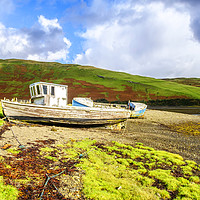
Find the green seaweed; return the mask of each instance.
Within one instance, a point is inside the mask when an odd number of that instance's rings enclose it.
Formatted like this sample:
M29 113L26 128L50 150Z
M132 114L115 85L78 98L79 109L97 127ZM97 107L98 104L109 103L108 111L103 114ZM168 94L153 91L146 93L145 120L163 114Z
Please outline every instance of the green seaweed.
M21 150L19 150L16 148L10 148L6 150L8 151L6 152L8 152L15 155L21 152Z
M82 178L82 183L83 187L82 191L85 198L97 200L117 199L121 200L132 199L142 200L167 199L200 199L200 181L199 177L200 171L200 167L195 161L185 160L180 155L167 152L168 151L159 151L139 143L134 146L116 142L100 143L95 140L87 139L78 141L71 139L71 140L60 145L53 145L50 147L40 148L40 153L41 159L48 159L51 164L58 162L64 164L73 160L76 164L75 166L84 171ZM25 178L16 179L17 183L29 184L30 178L25 173ZM11 170L7 164L2 166L7 170ZM1 163L5 162L4 158L0 157ZM53 170L60 169L56 165Z
M0 176L0 199L3 200L17 200L18 198L19 191L14 187L10 185L5 185L3 182L3 178L4 177Z
M170 199L170 192L175 194L176 192L177 199L182 196L189 198L192 197L196 198L200 193L197 189L199 186L197 176L189 176L188 172L190 168L189 164L192 165L192 170L196 169L197 164L192 161L185 161L180 155L162 151L157 151L150 147L146 147L142 144L138 144L134 147L129 145L122 144L117 142L113 142L112 145L103 145L102 148L98 148L91 141L90 146L91 150L88 151L88 148L84 147L87 152L88 157L82 159L82 162L78 165L85 171L85 175L83 178L83 191L86 197L94 199L161 199L159 198ZM186 179L183 172L183 177L176 177L174 172L179 169L187 174ZM182 191L179 186L187 188L187 194ZM158 162L162 168L164 165L166 169L162 169L158 167ZM195 188L191 188L193 184L196 184ZM162 185L163 189L159 189L160 185ZM75 146L74 147L78 148L78 142ZM150 170L155 167L157 169ZM82 146L83 145L84 141L82 141Z

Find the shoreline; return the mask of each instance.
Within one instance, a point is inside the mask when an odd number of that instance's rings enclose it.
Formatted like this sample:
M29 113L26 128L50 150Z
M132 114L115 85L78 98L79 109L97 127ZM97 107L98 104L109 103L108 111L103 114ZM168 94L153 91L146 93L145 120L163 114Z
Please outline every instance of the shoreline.
M148 109L153 110L157 110L166 111L179 113L190 114L195 114L200 115L200 106L148 106Z
M30 124L18 122L12 126L12 129L20 143L26 147L32 146L40 140L46 140L51 139L55 140L57 144L61 144L67 141L72 140L81 140L87 138L94 139L100 142L105 143L113 141L117 141L123 143L134 145L138 142L140 142L147 146L155 148L157 150L164 150L172 153L176 153L181 155L185 159L193 160L199 164L200 164L200 135L183 134L173 129L174 125L179 125L187 123L191 123L196 124L200 126L200 117L192 115L156 110L147 109L144 118L140 119L128 119L126 123L126 129L120 130L113 130L98 128L75 128L55 126L42 125L34 124ZM19 144L14 137L11 130L7 130L0 136L0 147L2 147L6 144L10 144L12 148L17 148ZM6 156L10 156L8 152L0 148L0 155Z

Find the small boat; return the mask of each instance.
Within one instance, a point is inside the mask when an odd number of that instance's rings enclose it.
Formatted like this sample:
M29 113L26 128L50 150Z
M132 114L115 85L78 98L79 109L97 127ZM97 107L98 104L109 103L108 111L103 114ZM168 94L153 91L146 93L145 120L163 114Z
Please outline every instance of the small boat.
M91 100L78 98L74 98L74 103L76 102L85 106L75 105L67 105L68 101L68 86L64 85L42 82L37 82L30 85L31 103L24 103L14 102L6 100L2 100L2 105L3 111L6 117L13 119L22 120L32 122L40 122L65 124L80 125L102 125L119 123L124 121L131 117L131 111L127 109L117 108L104 108L92 107Z
M130 118L132 118L143 117L147 107L147 105L143 103L133 102L129 102L128 104L131 111L132 111L131 114Z
M73 98L72 102L72 106L76 106L87 107L93 107L94 105L94 104L91 98L76 97L74 98Z

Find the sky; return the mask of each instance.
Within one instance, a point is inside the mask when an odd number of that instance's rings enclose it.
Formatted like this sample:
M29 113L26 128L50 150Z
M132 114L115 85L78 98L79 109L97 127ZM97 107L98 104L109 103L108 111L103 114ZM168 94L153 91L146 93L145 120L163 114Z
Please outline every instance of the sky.
M54 61L62 63L72 63L84 65L88 65L110 70L124 72L132 74L157 78L192 77L200 77L200 0L0 0L0 59L8 59L12 58L42 61Z

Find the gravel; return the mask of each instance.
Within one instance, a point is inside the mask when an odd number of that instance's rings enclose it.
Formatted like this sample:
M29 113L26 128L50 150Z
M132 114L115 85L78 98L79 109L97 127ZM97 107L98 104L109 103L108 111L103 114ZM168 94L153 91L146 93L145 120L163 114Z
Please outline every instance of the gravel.
M147 146L153 147L158 150L165 150L174 153L178 153L186 159L190 159L200 163L200 135L181 134L171 129L170 127L175 124L180 124L189 122L192 123L200 123L200 116L196 116L185 114L164 111L152 110L147 110L143 119L131 119L127 120L126 124L126 128L121 130L112 130L101 128L83 128L55 127L45 125L29 124L24 124L20 122L14 122L16 123L12 128L14 133L22 145L29 147L38 140L45 140L52 139L57 141L55 142L60 144L64 143L70 139L76 140L80 140L86 138L94 139L101 142L117 141L122 143L135 144L136 142L140 142ZM15 138L14 138L11 130L7 130L1 135L0 142L0 147L2 147L6 144L12 145L11 148L20 146L19 144ZM8 155L4 149L0 149L0 155Z

